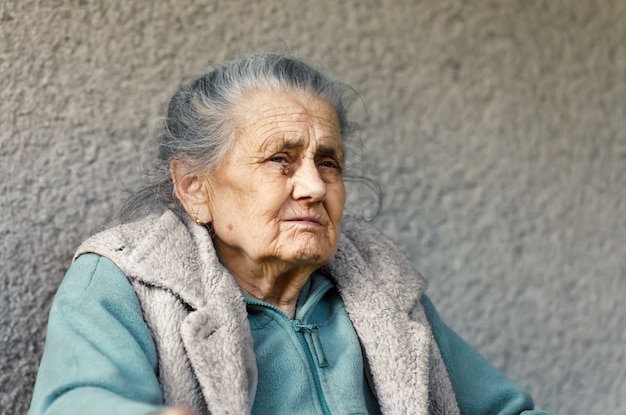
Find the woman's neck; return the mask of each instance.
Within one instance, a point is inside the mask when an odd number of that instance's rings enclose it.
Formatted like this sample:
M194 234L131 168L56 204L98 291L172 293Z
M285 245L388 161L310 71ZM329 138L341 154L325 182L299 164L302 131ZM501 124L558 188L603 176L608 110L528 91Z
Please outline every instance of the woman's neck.
M301 290L312 273L317 269L317 265L290 266L283 263L274 264L268 263L252 266L248 264L238 263L234 265L223 264L230 271L239 287L251 296L257 299L273 305L278 308L291 318L295 318L296 305Z

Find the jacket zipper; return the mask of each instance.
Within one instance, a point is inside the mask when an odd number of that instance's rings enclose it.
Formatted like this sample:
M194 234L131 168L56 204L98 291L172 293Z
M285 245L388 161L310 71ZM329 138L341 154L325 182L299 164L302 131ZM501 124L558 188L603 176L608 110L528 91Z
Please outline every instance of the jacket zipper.
M315 355L317 359L317 363L320 368L328 367L328 363L320 340L319 333L319 329L318 325L314 324L304 324L299 320L293 320L292 324L293 324L295 329L297 333L302 333L307 341L307 344L312 344Z
M247 300L248 304L252 304L269 308L275 311L283 318L288 320L292 325L296 333L296 335L306 355L314 381L318 399L324 415L332 415L324 395L320 378L316 366L323 368L329 366L319 337L319 329L317 324L307 324L298 319L291 320L282 310L275 306L258 300ZM326 287L315 294L307 303L312 305L302 310L299 314L306 315L311 308L318 303L331 287ZM311 341L306 341L308 336ZM311 344L314 350L311 350Z
M303 329L299 328L307 325L298 325L298 320L294 320L292 323L297 334L297 336L305 352L313 376L318 398L324 415L331 415L327 402L324 395L321 383L318 372L316 368L316 363L312 352L310 347L307 342ZM319 363L319 357L318 360Z

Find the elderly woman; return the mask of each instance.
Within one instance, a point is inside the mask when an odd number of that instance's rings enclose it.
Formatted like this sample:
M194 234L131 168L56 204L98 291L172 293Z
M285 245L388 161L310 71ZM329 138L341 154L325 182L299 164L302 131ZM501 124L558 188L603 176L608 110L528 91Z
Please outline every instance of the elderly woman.
M531 398L484 360L442 322L425 293L426 282L387 238L365 222L343 216L345 147L350 132L343 86L297 58L262 52L221 65L173 94L161 139L155 183L136 195L126 207L130 211L146 206L161 206L161 212L102 232L84 242L59 289L50 314L47 341L29 414L335 414L534 414Z

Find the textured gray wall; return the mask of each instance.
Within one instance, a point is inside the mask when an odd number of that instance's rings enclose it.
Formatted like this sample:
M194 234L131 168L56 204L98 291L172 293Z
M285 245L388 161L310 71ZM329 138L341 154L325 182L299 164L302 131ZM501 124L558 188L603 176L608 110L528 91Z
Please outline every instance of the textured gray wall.
M383 213L375 221L406 250L431 281L430 293L447 322L505 372L530 390L541 408L564 414L626 414L626 313L623 298L626 288L626 2L620 0L471 1L410 0L222 1L209 0L146 2L135 0L1 0L0 5L0 272L0 414L25 413L45 337L45 323L53 295L77 244L93 230L126 187L132 187L141 156L154 146L150 138L163 103L181 79L200 73L208 62L261 43L285 38L307 52L360 92L370 118L363 139L368 169L383 185L386 195Z

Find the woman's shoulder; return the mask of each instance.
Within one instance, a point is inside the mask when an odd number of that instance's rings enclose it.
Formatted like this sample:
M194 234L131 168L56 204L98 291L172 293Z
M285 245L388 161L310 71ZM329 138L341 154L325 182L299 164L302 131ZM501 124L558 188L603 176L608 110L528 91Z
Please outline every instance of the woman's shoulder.
M157 356L150 330L144 320L140 304L130 283L121 270L109 259L94 253L86 253L77 257L68 270L56 293L49 316L46 343L34 391L29 414L40 414L55 410L66 413L77 413L78 407L113 407L119 409L114 413L151 413L160 409L161 394L156 376ZM105 375L115 373L115 377Z
M62 321L69 321L69 317L75 314L85 316L87 308L91 314L95 309L104 308L121 318L131 319L141 315L139 303L132 285L122 270L112 260L95 253L86 253L77 257L66 273L55 295L51 315L60 316ZM135 324L141 323L138 319Z
M155 233L162 233L163 224L167 224L169 228L175 226L181 222L172 212L169 211L161 215L150 215L135 221L114 226L101 231L91 236L81 243L75 254L74 259L85 253L90 252L100 254L101 256L108 257L110 252L124 252L140 244L147 239L155 239Z
M97 253L86 252L75 258L62 281L57 294L66 296L71 295L83 295L79 293L92 292L96 294L110 293L114 292L120 294L132 292L132 288L126 276L118 266L111 260Z

